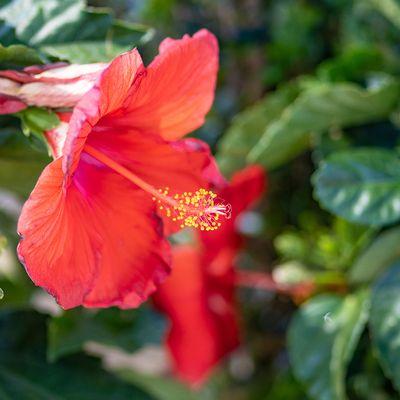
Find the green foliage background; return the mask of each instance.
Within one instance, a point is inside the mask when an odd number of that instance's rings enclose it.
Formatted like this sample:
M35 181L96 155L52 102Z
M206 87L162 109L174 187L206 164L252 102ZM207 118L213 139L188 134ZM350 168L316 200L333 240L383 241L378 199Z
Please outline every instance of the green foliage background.
M55 315L38 301L38 290L34 288L15 259L16 223L21 206L49 157L40 140L41 132L58 124L54 114L33 107L15 116L1 116L0 141L0 285L4 297L0 301L0 399L146 399L169 400L191 399L272 400L390 400L400 398L400 57L400 0L98 0L85 4L83 0L0 0L0 61L2 69L61 60L80 63L106 61L136 45L148 61L156 54L158 42L167 35L177 37L205 27L217 34L221 49L221 66L215 103L205 125L194 134L211 144L222 170L228 176L248 164L259 163L269 172L269 189L254 216L260 229L245 225L248 239L238 266L270 273L281 283L312 281L316 292L304 303L291 301L286 296L245 288L238 291L243 319L244 342L241 350L224 362L204 388L194 393L171 377L147 374L121 366L104 368L98 358L87 354L90 341L129 352L161 344L167 323L147 305L134 311L103 310L95 313L80 309Z

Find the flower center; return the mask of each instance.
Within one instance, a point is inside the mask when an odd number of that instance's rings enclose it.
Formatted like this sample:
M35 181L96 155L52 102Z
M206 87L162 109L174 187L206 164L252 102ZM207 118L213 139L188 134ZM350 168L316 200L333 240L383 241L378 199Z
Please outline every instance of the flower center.
M124 177L151 195L153 200L157 203L159 209L164 212L166 216L180 223L181 228L186 227L192 227L197 228L203 231L210 231L218 229L221 225L220 218L224 217L228 220L231 216L231 206L218 199L216 194L209 190L200 187L195 193L189 192L171 194L169 188L157 189L120 164L116 162L103 153L89 145L85 145L85 152Z

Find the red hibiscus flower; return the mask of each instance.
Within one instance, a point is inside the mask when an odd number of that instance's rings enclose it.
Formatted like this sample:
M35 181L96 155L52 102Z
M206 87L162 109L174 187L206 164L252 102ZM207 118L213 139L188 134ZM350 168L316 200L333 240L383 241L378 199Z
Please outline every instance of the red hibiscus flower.
M221 196L232 204L232 218L218 230L207 234L200 231L196 245L180 245L173 248L172 274L153 296L157 307L168 315L171 325L167 338L167 346L171 354L175 370L179 377L193 386L198 386L202 384L214 366L228 353L239 345L239 333L234 292L236 279L234 260L242 244L243 239L234 227L241 213L250 207L261 195L264 189L265 177L263 170L257 166L251 166L235 174L230 185L221 191Z
M18 254L32 280L52 294L64 309L82 305L89 307L107 307L113 305L123 308L136 307L148 297L169 272L170 266L169 246L165 238L160 213L171 231L182 226L196 226L204 230L212 230L218 227L220 219L227 213L227 207L218 203L208 188L212 184L220 184L222 179L206 144L196 139L179 139L201 125L213 101L218 63L218 50L216 38L209 31L201 30L192 37L186 36L180 40L167 39L160 45L160 53L148 67L144 67L138 51L134 50L118 57L103 71L91 90L76 105L71 116L62 154L45 168L23 209L18 226L21 237Z
M57 63L44 66L35 66L27 67L22 71L6 70L0 71L0 114L5 114L14 113L22 110L28 106L38 106L54 108L69 107L73 107L93 85L101 72L106 68L107 64L100 63L81 65L67 65L63 63Z

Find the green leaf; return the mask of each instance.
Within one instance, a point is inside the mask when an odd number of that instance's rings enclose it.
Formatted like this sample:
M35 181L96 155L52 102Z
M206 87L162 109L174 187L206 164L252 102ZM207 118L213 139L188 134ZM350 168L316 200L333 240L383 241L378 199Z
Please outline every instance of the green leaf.
M374 148L356 149L332 154L318 169L313 176L314 194L321 206L329 211L350 221L377 227L392 223L400 219L400 160L395 152L387 150Z
M395 387L400 391L400 360L399 356L400 348L400 316L399 312L400 306L400 262L396 262L386 274L379 280L374 289L372 294L370 326L372 342L381 364L386 375L392 380Z
M259 103L247 109L235 117L232 124L221 140L217 157L218 162L221 169L227 175L231 174L235 171L244 167L249 161L247 158L248 154L257 143L264 132L267 126L280 116L283 110L294 100L298 93L298 85L294 83L285 86L275 92L270 94L263 100Z
M103 400L107 399L120 400L132 399L139 400L148 400L155 399L132 385L127 384L101 369L99 360L81 354L66 358L61 362L49 364L46 361L46 317L37 313L25 311L16 312L8 311L0 311L0 398L5 399L32 400L67 400L90 399Z
M44 60L43 59L36 50L35 50L23 45L13 45L5 47L0 44L0 64L9 64L21 66L26 66L36 64L42 64Z
M50 160L46 153L40 152L31 147L27 138L20 134L19 129L10 127L0 130L0 188L6 189L15 193L22 198L26 198L33 188L38 177L45 166Z
M381 71L385 69L384 56L379 48L369 44L360 45L360 44L344 49L344 52L337 57L323 62L318 67L316 73L320 79L333 82L340 81L354 81L359 82L364 79L367 73L373 71Z
M290 160L309 147L312 133L320 134L330 129L350 126L379 120L388 116L399 102L400 89L399 82L391 77L377 82L378 85L370 89L364 89L354 84L346 83L331 84L327 83L314 83L304 90L291 105L286 108L279 119L269 125L260 140L252 149L248 155L248 161L260 163L269 169L276 168Z
M380 12L390 21L398 28L400 29L400 4L395 0L367 0L374 8Z
M64 44L58 44L45 46L41 47L41 50L48 54L61 60L65 60L74 63L92 63L100 61L107 61L126 50L126 48L114 45L115 44L108 45L104 42L90 41L85 42L79 42Z
M48 337L48 358L53 361L63 356L82 350L84 344L89 341L93 341L107 345L120 347L129 352L131 352L147 344L160 343L164 335L165 327L165 322L161 315L153 311L143 305L140 309L127 311L112 309L95 312L81 309L66 311L63 315L52 318L49 324Z
M154 36L154 30L146 26L138 24L131 24L121 21L115 21L107 33L105 40L89 41L77 41L72 43L62 44L57 44L42 46L40 49L51 56L74 63L88 63L102 61L108 61L112 59L123 52L148 41Z
M291 362L296 377L305 385L310 397L320 400L342 400L346 399L345 378L347 366L352 356L368 317L369 301L369 292L363 291L343 298L337 295L321 295L312 299L299 309L292 320L288 335L288 345Z
M359 284L371 282L375 279L394 262L398 259L400 259L400 227L395 227L380 234L360 256L355 261L349 272L349 282Z
M287 232L283 232L276 237L274 241L274 245L280 256L288 260L292 259L301 261L308 260L313 246L315 246L315 243L309 243L302 233L297 231L289 231Z
M31 299L33 286L29 283L23 278L18 277L17 279L9 280L11 279L1 278L0 281L0 287L2 291L2 296L0 299L0 308L3 309L11 309L9 308L18 309L16 308L22 309L30 306L29 300Z
M21 118L22 124L22 128L25 135L28 136L32 133L36 135L41 135L45 131L55 128L60 122L57 114L49 109L42 108L36 107L30 107L20 111L17 115Z
M16 40L33 47L39 48L43 52L51 56L72 62L81 63L104 61L108 61L120 53L146 42L152 38L154 31L145 25L127 23L114 19L111 9L103 8L87 8L84 0L1 0L0 5L0 20L4 21L6 25L15 30Z
M91 12L85 10L86 5L84 0L67 0L63 1L53 0L2 0L0 3L0 18L10 26L14 28L17 38L23 42L31 46L36 46L49 44L70 42L76 40L89 39L93 37L99 38L104 37L107 30L107 25L111 23L112 17L101 9L101 13L95 11Z

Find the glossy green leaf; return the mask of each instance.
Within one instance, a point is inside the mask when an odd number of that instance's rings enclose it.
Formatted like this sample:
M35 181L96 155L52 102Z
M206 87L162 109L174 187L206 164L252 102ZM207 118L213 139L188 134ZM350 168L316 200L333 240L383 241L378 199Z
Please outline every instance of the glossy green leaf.
M17 38L23 42L31 46L36 46L48 44L72 42L70 41L94 38L100 39L106 35L107 27L112 21L112 16L103 10L97 11L87 11L85 1L81 0L66 0L62 1L54 0L2 0L0 3L0 18L10 26L14 27Z
M221 140L217 157L218 163L222 171L227 174L231 174L238 169L243 168L249 161L247 157L252 148L256 145L267 127L270 124L281 115L282 111L294 100L298 93L298 88L296 84L292 84L283 87L275 92L270 94L257 104L247 109L235 117L232 124Z
M17 309L17 308L21 309L29 307L29 301L32 295L32 285L28 283L26 279L18 277L18 279L11 280L6 278L0 278L0 287L2 291L2 296L0 300L0 309L4 309L8 310L11 308Z
M378 282L375 287L372 294L370 325L371 337L376 353L387 376L392 379L394 385L400 392L400 360L399 356L400 350L400 316L399 312L400 306L400 262L396 262Z
M294 102L285 109L280 118L268 126L260 140L252 149L248 155L248 160L262 164L269 169L275 168L294 158L309 146L312 133L323 133L332 127L337 128L351 126L379 120L388 116L397 105L400 97L400 89L399 82L393 78L380 80L377 87L369 89L364 89L354 84L346 83L329 84L325 83L315 83L306 88L303 93L298 96Z
M398 28L400 29L400 3L395 0L367 0L374 8L380 12L390 21Z
M392 223L400 219L400 160L395 152L388 150L372 148L339 152L332 154L319 168L314 175L313 179L315 196L323 208L350 221L377 227Z
M29 140L20 133L17 128L9 127L9 128L0 130L0 188L12 191L23 199L26 198L34 186L38 177L46 164L50 162L50 158L44 153L32 148L29 143Z
M102 369L99 360L81 354L63 359L64 361L50 364L46 362L46 317L37 313L25 311L16 312L8 311L0 311L0 398L5 399L32 400L78 400L82 399L111 400L124 400L128 399L143 400L155 399L132 385L125 383Z
M146 307L143 306L137 310L123 311L114 309L102 310L96 312L80 309L66 311L63 315L52 318L49 324L48 339L48 356L50 360L55 360L63 356L80 351L85 343L89 341L93 341L107 345L120 347L129 352L131 352L147 344L159 344L164 336L165 326L165 321L162 316Z
M65 44L55 44L42 46L41 50L50 55L57 58L75 63L88 63L102 61L108 61L125 51L132 49L134 47L146 42L152 38L155 31L146 26L138 24L130 24L120 21L116 21L110 28L106 35L105 40L89 41L77 41Z
M89 41L85 42L79 42L68 44L51 45L42 47L42 50L51 56L56 57L62 60L66 60L72 63L91 63L101 61L108 61L125 51L129 49L124 46L116 45L112 43L108 44L104 42L98 42L94 41L92 42Z
M354 81L359 82L363 80L368 72L375 71L382 71L385 67L383 52L377 47L370 44L359 45L359 44L344 49L343 53L333 59L329 59L319 65L316 72L317 76L322 80L333 82L340 81Z
M361 253L359 257L355 261L349 272L349 278L350 282L359 284L371 282L378 277L381 273L398 259L400 259L400 227L395 227L384 232L379 235L375 239L365 251Z
M44 60L43 59L36 50L23 45L12 45L7 47L0 45L0 64L4 64L8 65L10 64L20 66L26 66L36 64L42 64Z
M25 44L38 48L43 52L53 57L72 62L81 63L108 61L120 53L130 49L151 39L154 31L145 25L126 23L114 19L111 9L101 8L87 8L84 0L1 0L0 5L0 20L4 21L6 25L15 30L15 39Z
M344 297L336 295L320 295L310 300L298 310L291 322L288 335L288 345L291 362L295 375L305 386L309 395L316 400L346 400L345 380L346 370L367 320L369 307L369 292L363 291Z
M48 109L36 107L29 107L22 111L17 114L21 119L22 123L22 128L25 135L28 136L32 133L37 135L41 135L45 131L55 128L60 122L58 117L56 113Z

